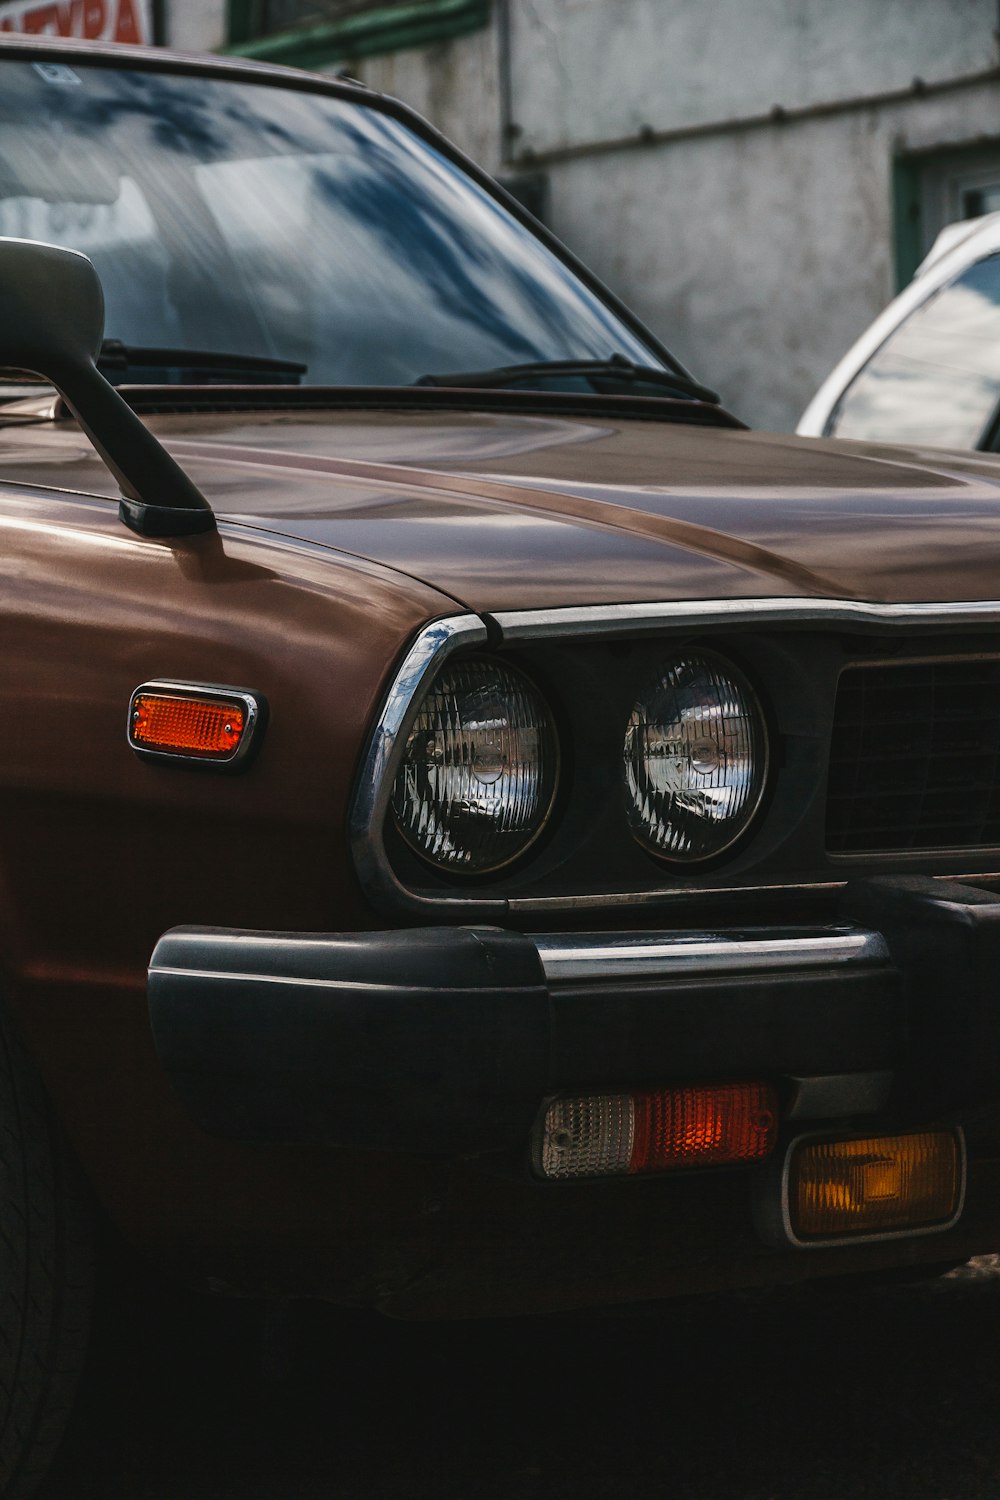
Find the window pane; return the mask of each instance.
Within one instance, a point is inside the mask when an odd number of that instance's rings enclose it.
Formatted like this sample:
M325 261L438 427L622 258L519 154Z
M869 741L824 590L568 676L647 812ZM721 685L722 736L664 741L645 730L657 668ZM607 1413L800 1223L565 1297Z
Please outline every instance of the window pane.
M827 431L839 437L970 448L977 445L1000 400L1000 255L981 260L919 307L886 341L850 385L834 413Z

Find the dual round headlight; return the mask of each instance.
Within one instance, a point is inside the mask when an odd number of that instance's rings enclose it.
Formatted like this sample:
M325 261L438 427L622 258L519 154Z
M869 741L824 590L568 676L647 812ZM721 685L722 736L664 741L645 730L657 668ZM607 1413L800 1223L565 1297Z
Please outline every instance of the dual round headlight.
M681 654L663 666L635 702L627 727L624 750L629 822L635 836L654 852L678 861L697 863L724 853L750 825L763 797L768 771L767 733L759 700L744 676L731 664L712 653L698 650Z
M442 870L470 874L493 873L517 859L535 842L550 817L556 793L559 761L558 740L552 715L537 687L522 671L503 662L476 657L447 665L432 685L409 732L393 789L392 804L398 830L413 850ZM767 735L762 710L751 685L734 666L709 651L683 652L664 663L638 697L629 716L622 750L628 821L635 838L652 852L682 864L703 862L726 851L750 825L763 797L768 771Z
M403 760L395 780L392 802L398 827L404 839L417 852L442 869L477 874L498 870L525 852L545 826L554 799L558 768L558 741L551 715L535 685L521 671L504 663L471 658L445 667L428 692L407 738Z

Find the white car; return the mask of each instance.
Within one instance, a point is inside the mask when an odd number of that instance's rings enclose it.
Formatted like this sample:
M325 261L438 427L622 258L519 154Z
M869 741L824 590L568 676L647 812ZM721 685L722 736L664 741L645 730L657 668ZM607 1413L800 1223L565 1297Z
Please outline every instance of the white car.
M796 428L798 434L1000 452L1000 211L948 226L941 233L909 285L894 299L839 362L808 405Z

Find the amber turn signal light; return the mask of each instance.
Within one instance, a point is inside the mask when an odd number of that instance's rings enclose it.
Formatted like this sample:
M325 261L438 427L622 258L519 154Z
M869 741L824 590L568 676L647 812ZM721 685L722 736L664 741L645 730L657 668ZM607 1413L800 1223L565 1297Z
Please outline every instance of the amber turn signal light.
M764 1159L774 1147L779 1123L775 1091L763 1082L644 1090L628 1094L578 1095L551 1100L536 1131L533 1146L534 1166L540 1175L551 1179L637 1174L689 1167L707 1167L748 1163Z
M240 691L171 683L146 683L133 693L129 710L129 743L140 753L229 765L244 755L258 717L258 704L255 695Z
M227 703L200 699L186 699L146 694L141 694L136 701L132 714L132 732L135 743L144 747L186 754L212 756L230 756L237 749L244 730L244 716L241 707Z
M813 1242L862 1235L870 1237L945 1227L959 1216L964 1186L964 1150L960 1133L950 1130L844 1140L805 1139L792 1147L788 1165L786 1198L789 1227L797 1240Z

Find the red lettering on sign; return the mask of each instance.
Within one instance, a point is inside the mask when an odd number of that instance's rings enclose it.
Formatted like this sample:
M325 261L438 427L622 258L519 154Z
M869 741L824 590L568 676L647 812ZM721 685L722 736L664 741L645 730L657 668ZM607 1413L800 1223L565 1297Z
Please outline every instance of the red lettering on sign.
M119 5L117 22L114 34L114 40L119 42L142 43L144 39L142 33L142 28L136 11L135 0L119 0Z
M43 33L52 28L57 30L59 17L57 5L49 4L25 13L21 22L21 29L26 33Z
M27 11L19 22L15 20L3 23L3 30L18 30L33 34L49 32L62 36L71 36L77 34L74 23L75 17L75 7L70 0L62 0L62 3L52 3Z
M45 3L29 4L11 14L6 5L0 0L0 11L7 12L0 17L0 32L45 33L94 39L112 39L123 43L142 44L146 41L146 7L143 0L49 0Z
M78 18L76 34L88 39L99 39L103 37L107 18L107 9L106 0L77 0L77 12Z

